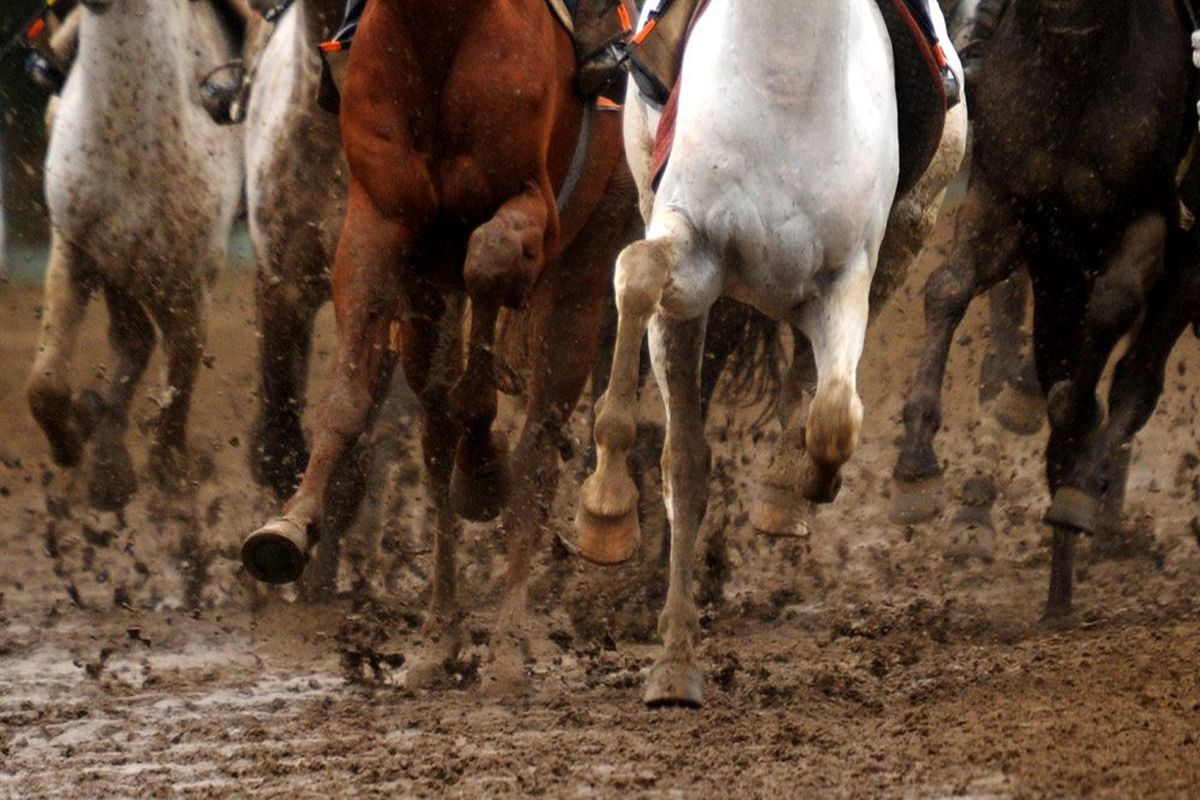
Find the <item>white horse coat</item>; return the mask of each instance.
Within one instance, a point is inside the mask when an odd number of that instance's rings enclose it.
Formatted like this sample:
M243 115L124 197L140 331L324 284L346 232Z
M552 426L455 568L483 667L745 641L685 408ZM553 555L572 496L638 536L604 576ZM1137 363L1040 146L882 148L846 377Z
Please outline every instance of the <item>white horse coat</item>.
M875 0L824 2L712 0L694 26L683 60L672 154L656 192L650 188L651 150L660 112L630 87L626 109L626 148L647 226L647 237L622 251L615 276L620 320L610 388L600 403L596 423L597 471L583 486L578 524L580 552L600 562L627 558L637 537L636 494L624 460L633 436L639 344L649 323L652 362L668 413L663 485L672 532L670 586L659 628L666 647L651 673L645 699L651 703L700 703L702 678L692 656L699 623L692 592L692 549L707 500L708 452L700 410L699 375L706 317L716 299L729 295L802 332L811 343L818 381L808 420L790 423L781 441L780 468L767 476L771 516L787 516L786 496L828 503L839 490L838 471L856 447L863 414L855 383L867 325L872 281L894 203L900 162L891 42ZM961 162L961 143L950 143L953 166L933 195L937 195ZM904 227L917 228L919 214L908 213Z

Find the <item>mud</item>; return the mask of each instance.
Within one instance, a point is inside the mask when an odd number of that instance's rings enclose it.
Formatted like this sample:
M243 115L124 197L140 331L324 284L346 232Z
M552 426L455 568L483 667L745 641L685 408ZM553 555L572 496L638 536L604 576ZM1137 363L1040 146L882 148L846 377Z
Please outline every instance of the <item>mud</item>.
M1176 351L1164 400L1135 447L1128 506L1132 535L1116 543L1081 546L1075 620L1055 629L1038 624L1047 578L1040 434L1023 440L1002 431L979 407L977 379L986 310L974 308L954 349L941 447L951 500L979 473L995 478L998 549L993 563L942 558L954 537L954 504L932 524L902 527L887 520L902 391L920 345L920 282L944 252L951 222L943 220L933 247L872 332L860 378L868 412L863 447L850 466L839 502L817 514L810 539L762 539L751 532L746 511L755 456L773 429L747 430L757 411L716 406L709 427L716 455L702 582L707 704L701 711L643 709L639 689L654 652L654 622L663 593L658 501L647 499L647 536L637 562L612 572L582 565L548 543L539 571L530 696L501 704L482 697L478 687L501 561L501 539L491 525L467 526L462 562L471 644L437 690L415 693L404 688L405 652L419 637L430 557L409 405L400 397L388 437L398 457L379 473L372 503L347 547L336 599L311 604L251 585L234 559L241 537L273 510L273 501L250 482L244 445L255 402L252 283L236 277L220 283L193 421L193 440L212 456L216 473L188 498L156 499L147 482L123 517L87 511L78 481L49 465L47 448L26 410L21 387L32 355L40 297L29 287L0 284L0 626L0 796L582 796L1059 797L1195 796L1200 793L1200 478L1195 376L1200 348L1189 336ZM78 386L102 382L109 356L100 307L93 307L76 361ZM584 413L576 419L576 458L565 470L553 525L567 529L587 431ZM130 439L136 463L145 464L145 439L137 425L153 418L154 378L140 392ZM315 350L318 387L332 342L327 311Z

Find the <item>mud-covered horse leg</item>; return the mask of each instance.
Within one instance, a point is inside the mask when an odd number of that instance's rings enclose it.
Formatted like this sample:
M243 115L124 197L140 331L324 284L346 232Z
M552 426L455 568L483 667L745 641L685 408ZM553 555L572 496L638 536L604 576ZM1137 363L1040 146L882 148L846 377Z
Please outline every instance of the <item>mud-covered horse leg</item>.
M149 456L149 472L160 489L171 494L186 493L198 479L211 469L211 459L204 454L190 451L187 439L187 425L194 388L203 353L207 327L207 300L198 286L155 305L150 311L162 332L167 384L162 396Z
M813 511L813 503L799 495L795 489L795 476L800 474L805 451L806 428L799 416L803 409L804 396L815 387L817 372L811 343L803 331L793 325L793 352L791 364L782 379L777 407L782 433L759 481L758 492L750 512L750 521L756 532L770 536L806 536L809 532L809 520Z
M1116 344L1134 324L1142 312L1153 285L1162 276L1168 223L1160 214L1151 213L1135 221L1124 233L1118 250L1108 266L1094 281L1088 293L1077 350L1072 357L1069 377L1054 384L1046 397L1051 430L1047 448L1047 472L1053 500L1045 518L1052 524L1091 534L1099 530L1103 488L1090 485L1086 478L1092 466L1083 462L1084 448L1102 422L1102 413L1097 396L1097 385Z
M654 368L667 411L667 434L663 458L664 492L671 523L671 550L667 599L657 627L664 646L651 669L643 699L650 706L669 705L699 706L703 699L703 673L695 661L694 648L700 632L694 585L694 546L707 505L710 449L705 438L699 391L701 366L707 314L692 320L673 320L656 316L651 327L651 349Z
M932 274L925 287L925 342L915 376L903 412L905 430L893 476L896 485L892 515L897 522L910 523L929 519L941 512L940 486L935 485L943 472L932 443L941 422L941 390L953 335L974 298L1011 274L1017 263L1017 250L1020 240L1019 224L1005 198L991 188L984 177L976 176L959 212L955 235L955 244L949 261Z
M1060 510L1097 509L1076 521L1095 522L1094 529L1084 531L1099 534L1118 528L1129 462L1129 448L1133 437L1145 425L1156 406L1164 385L1166 364L1175 343L1185 330L1200 298L1200 274L1193 249L1188 246L1185 259L1174 257L1166 272L1150 292L1141 322L1124 354L1117 363L1110 387L1107 420L1089 435L1055 496Z
M504 506L511 486L505 437L491 429L497 410L496 356L494 346L500 306L523 307L545 262L548 227L557 227L557 219L552 217L553 195L536 183L502 205L490 220L475 230L469 239L464 269L464 282L471 305L471 327L466 370L450 396L464 433L456 452L451 494L456 512L470 520L482 521L495 518Z
M1025 318L1030 284L1025 274L1018 273L993 287L989 294L990 327L987 352L980 370L980 402L1004 428L1019 435L1033 435L1039 431L1045 418L1044 400L1037 382L1036 369L1031 355L1026 356L1021 327Z
M67 368L77 342L79 329L93 285L86 275L88 268L86 257L76 248L65 241L59 233L52 231L49 263L45 281L43 313L37 351L27 386L27 397L31 412L48 439L54 462L63 467L77 467L81 461L85 442L91 433L91 422L73 399L68 380Z
M316 410L310 457L299 488L284 507L283 514L250 535L243 544L242 561L255 578L275 583L289 583L300 576L319 531L331 478L346 453L368 427L378 383L389 359L390 330L402 294L398 273L406 257L410 257L411 230L399 215L387 215L376 209L363 186L352 184L348 213L334 264L333 293L338 342L327 388Z
M636 242L623 249L617 259L614 280L619 316L617 336L608 388L598 404L594 434L597 451L597 468L582 484L576 519L578 553L594 563L609 565L621 563L632 556L641 537L637 513L638 491L629 473L627 457L636 440L636 418L642 344L651 318L660 303L671 270L694 235L685 219L673 214L662 227L665 235Z
M313 325L319 307L327 298L324 275L320 276L321 289L304 281L272 275L259 274L256 298L260 333L259 342L260 376L259 410L253 426L249 452L251 472L256 483L269 488L281 502L291 496L307 461L308 451L301 425L310 359Z
M496 630L491 640L491 662L485 673L485 690L503 695L522 688L525 676L527 598L531 564L546 526L557 489L566 424L584 389L597 351L600 327L611 282L611 264L633 193L628 176L622 172L610 183L608 195L579 236L539 283L529 308L532 352L526 421L513 454L513 491L502 517L502 527L507 543L507 569L503 580L504 594Z
M90 503L97 508L110 511L123 508L136 490L137 482L132 460L125 443L131 400L144 372L156 342L155 328L142 305L124 290L105 281L102 285L109 314L109 340L117 356L117 368L108 378L108 388L98 405L99 411L92 454L88 467L88 490Z
M461 375L461 331L463 304L459 298L448 300L434 287L420 282L407 292L407 311L398 329L401 348L401 363L407 379L420 404L422 449L433 558L430 605L421 640L409 651L407 682L410 688L436 683L445 673L445 664L457 656L462 643L461 616L457 594L457 547L462 527L452 507L450 492L455 447L463 430L452 409L450 396Z

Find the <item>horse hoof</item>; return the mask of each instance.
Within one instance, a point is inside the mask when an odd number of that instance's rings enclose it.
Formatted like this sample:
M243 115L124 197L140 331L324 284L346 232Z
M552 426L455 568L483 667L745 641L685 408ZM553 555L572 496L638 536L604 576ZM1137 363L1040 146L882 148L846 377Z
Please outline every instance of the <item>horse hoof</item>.
M939 477L916 481L894 480L890 517L894 524L911 525L927 522L940 515L944 506L944 488Z
M472 459L465 448L465 441L460 443L451 480L450 495L452 509L462 518L475 522L485 522L496 518L501 512L507 500L511 478L506 441L501 434L492 433L491 444L484 459Z
M963 564L975 558L986 565L994 562L997 543L995 528L988 508L965 506L955 516L951 524L952 530L952 542L943 552L943 557L952 562Z
M695 663L670 660L657 662L651 669L643 699L646 705L653 708L673 706L693 708L701 708L703 701L703 672Z
M589 562L603 566L613 566L621 564L631 559L638 547L640 539L640 526L635 509L619 517L605 517L589 512L581 502L576 515L575 526L577 533L577 542L563 542L570 549Z
M1062 487L1055 491L1051 504L1043 519L1048 523L1088 534L1096 534L1099 530L1103 512L1101 501L1082 490L1071 487Z
M1059 631L1068 630L1075 627L1075 616L1070 600L1063 602L1048 601L1039 622L1042 627L1051 630Z
M750 521L755 532L768 536L807 538L812 533L808 522L813 512L812 504L803 498L785 489L774 486L764 485L759 487L759 493L750 510Z
M89 467L87 488L89 502L92 507L102 511L117 511L125 507L136 491L137 487L137 479L129 452L123 445L116 445L108 448L102 453L97 450Z
M1041 395L1023 391L1005 380L996 396L986 403L986 408L995 420L1008 431L1024 436L1031 436L1039 433L1045 418L1045 402Z
M289 519L281 517L273 519L247 537L243 544L241 554L242 562L249 574L257 580L274 584L292 583L302 575L307 560L308 538L306 531Z
M481 677L481 689L484 696L498 701L522 696L528 688L528 679L523 659L515 656L498 656L486 666Z

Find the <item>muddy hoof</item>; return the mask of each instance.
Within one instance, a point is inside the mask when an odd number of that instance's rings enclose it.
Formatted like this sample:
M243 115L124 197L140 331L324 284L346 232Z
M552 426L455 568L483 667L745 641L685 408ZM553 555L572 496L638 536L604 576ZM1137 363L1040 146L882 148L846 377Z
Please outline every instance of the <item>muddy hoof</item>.
M481 676L481 691L487 697L497 700L501 700L519 697L527 691L529 683L523 659L518 656L509 654L503 656L497 655L492 662L486 665Z
M502 434L493 433L484 458L471 458L464 439L459 445L451 480L450 497L453 510L461 517L470 521L482 522L494 519L500 514L507 500L511 476L509 464L507 443Z
M103 454L98 447L89 466L87 486L89 502L92 507L104 511L116 511L124 508L137 490L137 480L131 457L125 445L118 444L104 449Z
M693 708L701 708L703 701L703 672L694 662L666 661L659 661L651 669L643 699L645 704L651 708L674 706Z
M286 518L275 518L253 533L243 543L241 555L243 565L252 577L260 581L275 584L283 584L293 582L301 576L308 558L308 535L300 526Z
M943 556L949 561L961 564L976 559L985 564L990 564L994 561L997 544L997 537L989 509L965 505L955 516L951 524L951 544L945 549Z
M1080 489L1069 487L1062 487L1055 491L1050 507L1043 518L1048 523L1088 534L1094 534L1100 530L1100 522L1104 515L1101 501Z
M1065 603L1048 602L1038 623L1045 629L1060 631L1073 629L1077 622L1072 605L1069 601Z
M1019 435L1030 436L1039 432L1045 418L1045 404L1042 395L1025 392L1005 380L996 396L984 405L987 410L1005 429Z
M640 540L640 527L636 510L632 510L626 514L618 517L605 517L591 513L581 503L577 511L575 522L577 540L573 542L563 540L564 544L572 551L591 563L603 566L615 566L628 561L636 553Z
M911 525L927 522L939 516L943 510L945 499L944 487L940 478L936 477L918 481L908 481L894 479L890 518L894 524Z
M812 503L788 490L774 486L764 485L759 487L759 493L751 508L750 521L756 533L769 536L800 538L808 538L811 533L809 522L813 512Z

